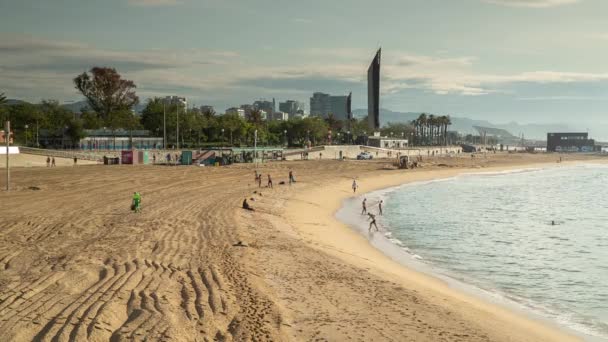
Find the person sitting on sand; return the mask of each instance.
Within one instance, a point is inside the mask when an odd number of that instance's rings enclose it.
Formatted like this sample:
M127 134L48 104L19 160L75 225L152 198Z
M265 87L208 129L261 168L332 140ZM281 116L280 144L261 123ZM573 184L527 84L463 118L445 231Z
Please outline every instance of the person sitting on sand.
M140 212L141 196L138 192L134 192L133 197L132 206L132 210L136 213Z
M362 210L361 214L363 215L367 213L366 206L366 198L364 198L364 200L362 202Z
M242 204L242 208L246 210L254 211L254 210L248 203L246 198L245 198Z
M378 227L376 223L375 215L368 213L369 218L371 221L369 226L369 230L370 232L372 228L372 224L374 226L376 231L379 231Z

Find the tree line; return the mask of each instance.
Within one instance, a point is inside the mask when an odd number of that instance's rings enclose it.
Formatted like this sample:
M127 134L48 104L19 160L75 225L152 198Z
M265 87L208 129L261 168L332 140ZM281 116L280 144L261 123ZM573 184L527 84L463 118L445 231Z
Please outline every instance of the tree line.
M148 99L140 115L132 110L139 102L134 81L124 79L114 68L93 67L89 72L84 72L73 79L75 88L84 96L89 107L76 114L52 100L44 100L39 104L19 103L8 106L2 104L7 99L0 93L0 116L3 121L10 119L15 130L15 138L18 143L34 145L36 141L36 133L40 130L67 137L75 146L85 135L85 129L108 129L114 131L121 129L129 131L144 129L151 131L153 136L162 137L166 130L167 148L178 144L177 126L179 126L179 146L185 148L223 145L228 146L252 146L256 137L259 145L288 146L299 146L335 143L346 144L351 143L364 144L368 133L367 117L359 119L338 120L331 113L325 118L318 117L292 118L285 121L265 120L261 111L254 109L242 117L236 114L219 115L213 111L202 111L196 108L185 108L182 104L168 102L158 97ZM439 145L448 143L448 127L451 123L449 116L422 115L410 123L389 123L381 128L381 135L408 139L416 145Z

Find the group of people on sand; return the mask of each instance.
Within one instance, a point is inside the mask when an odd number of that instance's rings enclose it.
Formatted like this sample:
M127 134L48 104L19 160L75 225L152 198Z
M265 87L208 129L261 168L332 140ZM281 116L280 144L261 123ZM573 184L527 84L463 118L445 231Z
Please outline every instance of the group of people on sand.
M369 221L370 219L369 231L371 231L373 225L373 228L374 226L376 231L379 231L376 221L376 215L372 214L367 211L367 198L364 198L362 204L362 210L361 214L363 215L367 214L368 216ZM359 187L358 183L357 183L356 179L353 179L352 185L351 187L353 191L353 193L355 193ZM382 208L383 204L383 200L380 200L380 202L378 202L378 213L379 215L383 215L383 210Z
M379 231L376 221L376 215L373 214L367 211L367 198L364 198L362 204L362 210L361 214L363 215L367 214L370 221L369 229L367 230L371 231L372 227L373 226L374 226L376 231ZM383 204L383 200L380 200L380 202L378 202L378 214L382 216L383 214L382 206Z
M46 166L49 167L56 167L56 165L55 158L53 157L47 156L46 162Z
M263 174L258 172L257 170L254 170L255 181L258 185L259 189L260 187L261 189L262 185ZM291 170L290 169L288 176L288 183L290 186L294 183L296 182L293 171ZM242 208L246 210L255 211L248 202L246 197L242 203ZM272 178L270 174L268 174L267 177L267 187L269 188L273 188L273 183ZM284 182L280 182L280 184L285 184Z

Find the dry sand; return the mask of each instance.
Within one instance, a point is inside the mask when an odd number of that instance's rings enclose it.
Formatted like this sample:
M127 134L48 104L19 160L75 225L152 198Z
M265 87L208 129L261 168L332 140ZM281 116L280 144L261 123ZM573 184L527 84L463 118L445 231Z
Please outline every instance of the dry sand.
M109 340L244 341L316 340L347 341L564 341L573 339L557 330L452 290L437 280L399 266L367 244L367 240L335 220L332 215L349 192L352 177L359 177L361 192L418 179L447 176L474 166L486 168L555 161L556 156L528 155L489 155L487 159L448 158L436 161L453 167L430 166L413 171L392 170L388 161L314 161L265 164L259 170L273 175L275 189L256 188L252 164L221 168L128 166L94 166L78 168L25 168L13 170L13 192L0 192L0 341L105 341ZM136 190L143 194L143 213L129 213L131 193ZM292 186L278 184L287 180L288 169L293 169L299 182ZM239 209L244 197L248 197L256 212ZM246 247L234 245L241 240Z
M46 156L26 154L21 153L14 155L10 155L10 161L9 161L11 168L16 167L46 167ZM66 166L73 166L73 158L65 158L55 157L56 165L57 167ZM99 163L93 161L79 159L77 163L79 165L95 165ZM0 156L0 168L6 168L6 154Z

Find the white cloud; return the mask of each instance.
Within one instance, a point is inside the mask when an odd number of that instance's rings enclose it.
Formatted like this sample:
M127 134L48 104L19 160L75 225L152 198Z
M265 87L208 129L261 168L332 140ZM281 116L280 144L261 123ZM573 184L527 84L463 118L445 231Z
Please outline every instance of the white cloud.
M506 6L515 7L543 8L547 8L552 7L577 3L583 0L483 0L484 2Z
M242 101L237 97L242 94L269 94L273 91L279 94L303 94L327 88L345 92L365 87L368 65L371 59L370 52L359 49L309 49L304 62L294 62L290 65L279 66L263 61L256 64L245 63L236 52L215 50L190 49L171 51L161 49L132 51L110 50L73 42L51 41L22 36L18 37L0 35L0 52L2 59L0 82L9 96L37 100L41 97L54 97L60 100L78 97L72 82L73 77L95 65L114 67L127 78L134 80L138 87L138 93L146 96L178 93L186 96L235 97L234 101ZM541 84L608 81L608 72L587 73L552 71L536 71L505 74L485 73L475 70L476 58L471 56L451 57L426 56L392 51L382 56L382 94L395 94L407 89L416 89L437 94L451 94L469 96L477 96L507 91L514 83L530 83Z

